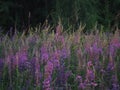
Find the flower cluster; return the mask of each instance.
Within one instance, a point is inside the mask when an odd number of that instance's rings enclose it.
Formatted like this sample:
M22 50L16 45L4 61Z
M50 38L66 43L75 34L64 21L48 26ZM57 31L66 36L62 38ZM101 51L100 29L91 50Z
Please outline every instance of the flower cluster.
M52 79L53 66L52 62L48 61L46 65L45 66L45 70L44 77L43 86L44 90L51 90L50 84Z
M0 50L3 50L0 54L0 87L1 85L0 90L30 90L28 89L35 90L120 90L120 73L119 75L120 67L120 36L119 34L115 34L107 35L103 33L98 33L82 34L79 32L69 33L63 33L63 29L61 24L59 22L59 24L56 29L56 33L46 33L48 28L45 28L46 30L42 32L31 34L26 37L20 36L20 37L16 35L13 40L9 40L8 38L1 39L0 44L3 48L3 49L0 48Z

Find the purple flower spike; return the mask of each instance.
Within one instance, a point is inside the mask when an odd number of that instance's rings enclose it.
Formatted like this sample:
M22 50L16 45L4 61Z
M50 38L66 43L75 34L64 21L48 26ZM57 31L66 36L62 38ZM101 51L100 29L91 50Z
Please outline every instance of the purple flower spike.
M54 68L58 68L60 65L60 59L59 61L60 57L60 51L58 50L54 52L51 57L51 60L50 60L53 64Z
M80 83L79 85L79 89L83 89L84 90L86 87L87 86L86 83Z
M118 48L116 49L120 48L120 41L118 37L114 37L111 41L110 44L116 48Z
M90 81L94 81L95 77L93 70L88 69L87 72L87 76L85 77L89 80L88 81L92 82Z
M22 49L22 50L17 52L15 55L16 56L11 56L11 58L10 58L12 62L14 69L17 65L19 67L17 68L21 71L24 71L22 70L26 69L26 64L28 61L28 54L26 49Z
M53 68L53 64L49 61L48 61L46 66L45 67L45 73L47 76L46 77L50 76L51 75L52 75Z
M43 81L43 86L44 90L51 90L50 85L50 79L48 78Z
M89 54L91 60L92 58L93 60L93 58L97 60L99 59L99 56L102 52L102 48L98 47L97 43L95 43L91 46L86 46L86 48L85 49L88 54Z
M90 69L91 66L93 66L92 61L89 61L87 64L87 65Z
M49 58L49 57L48 53L43 53L41 57L41 59L44 61L42 62L47 62Z
M49 61L48 61L46 66L45 67L45 80L43 82L43 86L44 90L51 90L50 86L52 71L53 73L53 64Z
M62 33L62 25L59 23L56 28L56 34L59 35Z
M47 62L49 58L49 54L47 48L43 45L41 48L41 57L42 63L46 63Z

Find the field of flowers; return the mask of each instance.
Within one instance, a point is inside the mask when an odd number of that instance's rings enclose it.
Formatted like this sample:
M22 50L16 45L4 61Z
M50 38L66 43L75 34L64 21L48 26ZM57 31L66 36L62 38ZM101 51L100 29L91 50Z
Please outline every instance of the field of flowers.
M6 35L7 36L0 37L0 90L120 90L120 36L118 31L115 32L115 34L99 32L91 33L87 35L82 33L83 27L80 26L78 30L74 33L70 33L62 32L62 28L59 24L56 29L56 33L53 32L49 33L50 28L49 27L42 30L42 32L37 31L37 28L34 33L32 32L25 36L24 33L20 35L19 34L15 34L12 38L10 38Z

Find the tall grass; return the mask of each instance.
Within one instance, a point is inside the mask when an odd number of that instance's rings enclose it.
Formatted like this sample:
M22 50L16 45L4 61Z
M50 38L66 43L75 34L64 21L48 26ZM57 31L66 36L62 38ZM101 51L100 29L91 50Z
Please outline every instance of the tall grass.
M120 36L118 31L115 32L115 34L110 33L96 32L94 33L92 32L88 34L87 35L83 33L84 27L80 26L78 30L75 30L77 31L73 33L69 33L63 32L63 30L62 26L59 22L59 24L56 28L56 33L52 32L49 32L50 28L51 27L48 27L44 29L40 32L36 30L35 32L30 32L26 37L23 32L23 34L16 33L11 39L7 35L3 37L1 37L0 42L0 90L119 90L120 88L120 72L119 74L120 66L120 60L119 62L120 56Z

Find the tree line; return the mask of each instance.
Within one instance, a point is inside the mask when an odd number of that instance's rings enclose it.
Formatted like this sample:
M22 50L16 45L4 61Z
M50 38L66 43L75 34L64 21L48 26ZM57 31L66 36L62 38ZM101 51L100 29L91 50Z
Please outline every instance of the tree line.
M8 32L12 27L12 29L16 28L20 30L25 29L29 27L33 27L40 24L40 23L43 24L45 20L48 20L48 24L49 23L53 25L57 24L58 20L61 19L62 23L65 28L69 28L70 26L74 27L78 27L80 23L86 24L86 28L89 29L93 27L96 23L98 26L102 26L107 29L106 30L110 28L114 28L113 29L120 26L120 0L1 0L0 3L0 28L6 32Z

